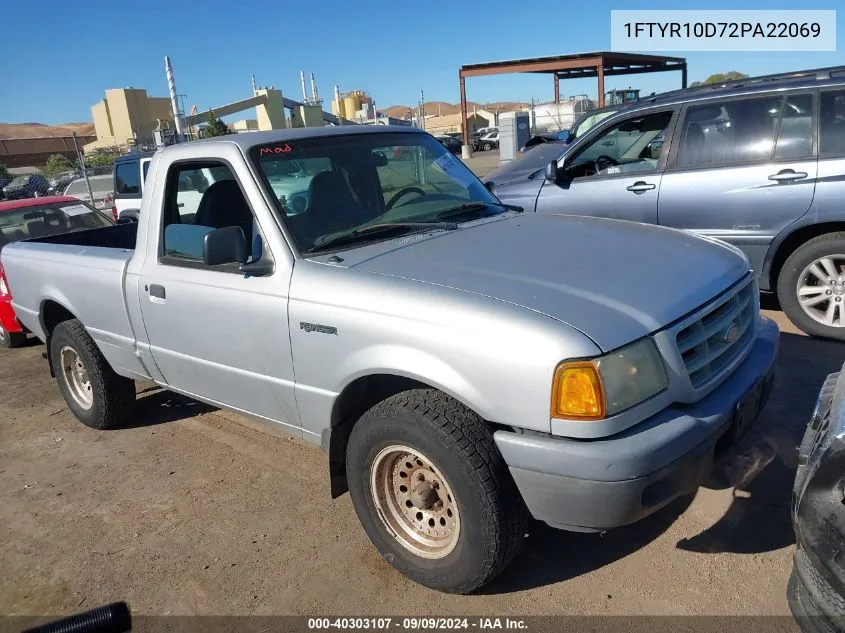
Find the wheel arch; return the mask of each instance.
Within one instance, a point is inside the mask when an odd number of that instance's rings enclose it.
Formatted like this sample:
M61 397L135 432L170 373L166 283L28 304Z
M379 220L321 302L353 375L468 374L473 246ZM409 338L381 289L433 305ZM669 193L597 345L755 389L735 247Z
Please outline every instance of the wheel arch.
M49 351L50 339L54 330L60 323L77 318L75 314L63 303L54 299L43 299L39 309L39 319L47 349L46 357L50 371L51 377L55 377L55 372L52 362L51 355Z
M788 257L804 244L810 240L825 234L845 231L845 221L828 221L800 226L779 238L772 249L763 270L762 277L768 281L770 290L776 293L779 275Z
M330 427L324 430L322 441L323 448L328 453L331 494L332 498L336 498L348 491L348 483L346 477L346 451L349 438L354 426L365 412L380 402L401 392L416 389L434 389L460 402L483 417L479 411L464 399L432 381L400 373L378 372L359 376L350 381L341 391L333 403L330 420Z

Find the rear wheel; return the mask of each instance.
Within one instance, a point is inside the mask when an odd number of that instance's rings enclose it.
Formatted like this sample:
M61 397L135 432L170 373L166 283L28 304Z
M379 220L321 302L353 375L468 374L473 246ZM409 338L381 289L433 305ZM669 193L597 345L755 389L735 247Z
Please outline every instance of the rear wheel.
M484 151L488 151L491 149L491 145L489 142L485 142L482 147L483 152Z
M14 348L19 347L25 344L27 338L25 332L8 332L0 321L0 347L7 348Z
M347 451L347 472L350 491L356 511L368 536L389 563L412 579L431 588L454 593L468 593L484 585L504 569L516 554L523 540L527 514L515 485L495 445L488 424L467 408L437 390L422 389L404 392L379 403L362 416L353 429Z
M809 335L840 340L845 340L845 233L838 232L819 236L802 245L787 259L779 275L777 288L778 298L783 310L795 325Z
M64 399L69 408L82 423L92 428L103 429L113 428L125 422L131 415L135 400L135 381L120 376L113 371L80 321L73 319L60 323L54 330L49 340L51 364Z

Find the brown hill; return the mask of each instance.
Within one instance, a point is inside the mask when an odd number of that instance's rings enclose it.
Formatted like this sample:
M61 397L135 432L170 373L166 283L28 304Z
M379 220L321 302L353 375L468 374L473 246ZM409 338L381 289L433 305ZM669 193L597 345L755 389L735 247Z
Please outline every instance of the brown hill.
M526 103L502 101L484 104L468 101L467 104L469 113L472 111L474 106L480 108L492 111L508 111L526 108L530 105ZM455 114L460 112L460 104L452 104L440 101L431 101L424 104L426 115L446 115ZM409 106L401 105L395 105L379 110L390 116L401 119L407 117ZM415 109L416 105L411 107Z
M78 135L95 135L94 126L92 123L68 123L54 126L33 122L27 123L0 123L0 139L45 137L66 136L70 136L73 131Z

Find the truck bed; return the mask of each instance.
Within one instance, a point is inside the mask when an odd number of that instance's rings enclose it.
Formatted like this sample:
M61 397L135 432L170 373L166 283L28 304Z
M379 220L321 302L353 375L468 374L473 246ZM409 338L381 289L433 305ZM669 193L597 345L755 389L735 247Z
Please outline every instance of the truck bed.
M142 376L143 372L134 353L136 340L128 312L129 306L125 287L128 265L135 253L137 223L128 223L108 227L67 233L11 243L3 248L0 258L12 295L12 305L19 320L42 341L46 338L39 314L46 302L58 305L80 319L106 358L115 370L125 375ZM137 299L137 276L129 297Z
M111 226L80 231L75 231L25 240L29 243L56 244L68 244L80 246L91 246L126 249L135 249L138 225L135 221Z

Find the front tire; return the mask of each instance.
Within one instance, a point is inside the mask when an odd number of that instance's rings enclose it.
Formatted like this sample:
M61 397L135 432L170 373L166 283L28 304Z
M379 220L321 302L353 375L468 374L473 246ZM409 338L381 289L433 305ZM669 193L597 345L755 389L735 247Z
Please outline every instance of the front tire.
M485 151L489 151L491 148L491 144L489 143L484 143L482 147L482 150Z
M783 310L792 322L808 335L845 341L845 233L838 232L819 236L803 244L789 256L779 274L777 288L778 299Z
M4 327L0 321L0 347L5 348L15 348L23 346L26 342L27 338L25 332L10 332L4 328Z
M57 324L50 338L50 360L62 395L70 410L84 425L97 429L110 429L121 425L131 416L135 401L135 381L120 376L114 372L78 318Z
M469 409L433 388L405 391L389 398L366 412L353 428L347 450L347 475L351 497L360 521L372 542L389 563L413 580L431 588L452 593L468 593L486 584L505 568L518 552L524 537L527 513L505 463L496 447L487 423Z

